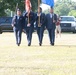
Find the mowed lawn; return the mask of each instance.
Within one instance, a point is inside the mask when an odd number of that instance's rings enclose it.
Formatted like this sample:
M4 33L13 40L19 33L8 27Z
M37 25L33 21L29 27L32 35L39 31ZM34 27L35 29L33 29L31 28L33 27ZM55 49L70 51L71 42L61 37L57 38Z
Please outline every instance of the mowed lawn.
M44 45L40 47L38 43L38 38L36 34L33 34L32 43L32 44L29 48L27 45L27 41L26 36L23 32L22 37L22 42L19 48L15 43L15 38L14 33L2 33L4 34L0 34L0 75L76 75L76 34L72 34L68 33L67 34L63 33L61 36L61 39L60 37L56 38L56 42L54 47L52 47L49 43L49 39L47 34L44 34L43 44Z

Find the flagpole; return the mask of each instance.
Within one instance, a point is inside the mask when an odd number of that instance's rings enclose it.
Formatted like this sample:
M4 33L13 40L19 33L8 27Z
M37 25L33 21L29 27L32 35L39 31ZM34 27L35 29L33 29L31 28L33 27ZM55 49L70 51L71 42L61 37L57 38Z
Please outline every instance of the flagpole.
M29 11L28 13L28 25L29 23Z
M28 25L30 22L30 12L29 12L31 8L31 6L29 5L28 17ZM30 2L28 3L30 4ZM30 1L31 0L29 0L29 1Z
M18 3L16 4L15 15L17 15Z
M28 11L27 15L28 13L27 17L28 15L28 25L29 23L29 11L26 10L27 6L26 8L26 0L25 1L25 9L27 13ZM30 5L29 8L30 10Z
M41 27L40 22L40 15L38 18L38 27ZM38 0L38 10L40 5L40 0ZM38 12L38 14L39 14L39 13Z

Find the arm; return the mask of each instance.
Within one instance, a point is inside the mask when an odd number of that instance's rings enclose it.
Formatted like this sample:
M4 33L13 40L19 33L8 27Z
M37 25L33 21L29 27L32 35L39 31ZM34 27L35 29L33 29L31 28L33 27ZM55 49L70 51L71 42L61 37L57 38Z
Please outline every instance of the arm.
M24 30L25 26L25 17L22 16L22 27Z
M30 21L31 26L35 21L35 13L32 12L33 17L32 18L31 23Z
M12 24L11 24L13 28L15 25L15 20L16 16L14 16L12 20Z
M46 27L47 25L47 19L45 14L45 18L43 23L45 30L48 28Z
M45 18L45 14L43 12L42 17L42 25L44 25L46 20Z
M58 15L54 14L54 18L53 23L56 23L57 21L57 16Z
M35 21L39 20L38 19L38 16L36 12L35 17Z
M23 15L23 17L27 17L26 14L27 16L27 12L24 12Z

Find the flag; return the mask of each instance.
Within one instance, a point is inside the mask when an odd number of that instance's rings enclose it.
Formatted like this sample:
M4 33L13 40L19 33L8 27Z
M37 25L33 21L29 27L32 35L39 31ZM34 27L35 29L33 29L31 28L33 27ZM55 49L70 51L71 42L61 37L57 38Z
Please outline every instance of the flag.
M25 0L26 11L29 11L27 10L31 9L32 5L31 7L31 3L30 0Z
M49 5L50 7L54 7L54 0L42 0L42 3Z

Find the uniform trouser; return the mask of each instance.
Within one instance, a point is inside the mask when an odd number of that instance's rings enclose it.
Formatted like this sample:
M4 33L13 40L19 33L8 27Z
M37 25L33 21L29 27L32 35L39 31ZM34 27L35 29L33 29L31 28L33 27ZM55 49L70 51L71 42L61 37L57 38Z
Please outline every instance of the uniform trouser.
M50 40L50 44L54 44L55 40L55 29L48 29L49 38Z
M21 44L21 41L22 29L18 29L14 28L14 32L16 37L16 44Z
M45 28L39 27L37 29L37 34L39 39L39 43L42 44L43 37L44 29Z
M31 44L32 37L33 29L32 27L28 27L26 30L26 32L28 44Z

